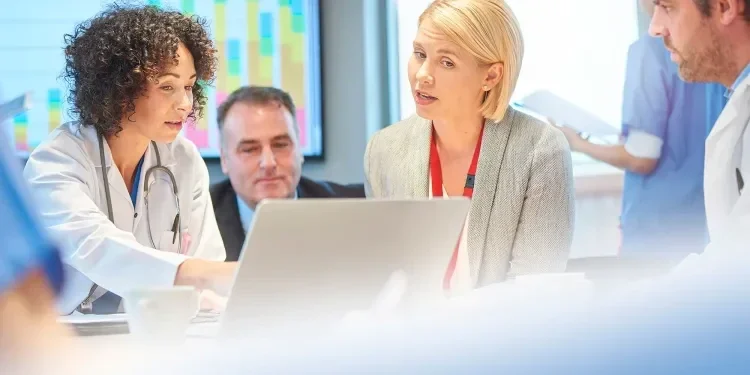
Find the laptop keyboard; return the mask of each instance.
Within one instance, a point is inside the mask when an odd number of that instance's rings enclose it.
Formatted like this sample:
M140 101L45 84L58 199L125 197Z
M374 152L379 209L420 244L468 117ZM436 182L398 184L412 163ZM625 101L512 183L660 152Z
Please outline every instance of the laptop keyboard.
M207 323L218 322L220 314L221 313L213 312L200 312L196 317L191 320L191 323L194 324Z

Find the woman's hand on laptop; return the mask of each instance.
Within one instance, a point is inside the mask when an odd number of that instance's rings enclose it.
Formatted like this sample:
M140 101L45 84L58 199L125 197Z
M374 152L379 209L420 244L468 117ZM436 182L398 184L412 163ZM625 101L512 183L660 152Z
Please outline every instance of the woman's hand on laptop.
M235 274L238 264L237 262L218 262L212 270L211 275L209 289L221 296L228 296L233 285Z
M230 262L212 261L194 258L185 260L179 267L177 273L175 281L175 285L190 285L202 290L210 290L220 295L227 296L231 289L237 265L237 262Z
M224 311L226 307L227 299L226 297L221 296L210 290L205 290L201 292L200 301L200 310L203 312L213 312L220 313Z

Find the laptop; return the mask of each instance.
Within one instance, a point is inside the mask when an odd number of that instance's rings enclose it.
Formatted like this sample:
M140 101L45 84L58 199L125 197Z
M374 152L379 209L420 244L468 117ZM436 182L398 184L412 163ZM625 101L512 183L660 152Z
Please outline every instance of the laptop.
M394 304L397 300L395 309L404 313L443 299L442 280L469 210L470 200L461 197L453 199L392 200L356 199L268 200L259 205L244 244L233 286L225 310L219 317L218 338L259 337L266 334L276 337L287 332L297 335L303 332L322 333L338 324L348 312L372 309L378 303Z

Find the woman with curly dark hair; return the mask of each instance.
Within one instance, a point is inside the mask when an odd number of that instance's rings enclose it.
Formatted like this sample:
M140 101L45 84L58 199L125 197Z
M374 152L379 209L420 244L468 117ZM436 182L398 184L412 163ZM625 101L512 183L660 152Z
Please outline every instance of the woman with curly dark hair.
M49 138L31 153L24 172L32 190L38 198L42 220L60 242L64 252L68 289L64 292L60 308L64 314L74 311L105 313L122 311L121 297L131 289L183 285L225 293L234 274L235 263L224 263L225 251L210 201L208 171L195 145L178 134L189 119L200 115L206 102L204 85L213 79L216 66L215 51L204 20L152 7L112 6L96 17L77 26L73 33L65 36L65 76L70 86L69 100L79 120L59 126Z

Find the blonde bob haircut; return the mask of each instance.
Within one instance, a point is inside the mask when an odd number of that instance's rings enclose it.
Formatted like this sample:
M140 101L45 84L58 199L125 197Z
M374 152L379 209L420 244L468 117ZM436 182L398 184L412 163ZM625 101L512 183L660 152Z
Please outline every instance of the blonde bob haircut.
M501 63L503 67L501 81L488 91L479 112L486 118L496 120L503 120L519 76L523 57L523 39L517 19L504 0L434 0L419 17L418 25L429 20L433 26L453 43L466 50L483 66L489 66L496 63Z

